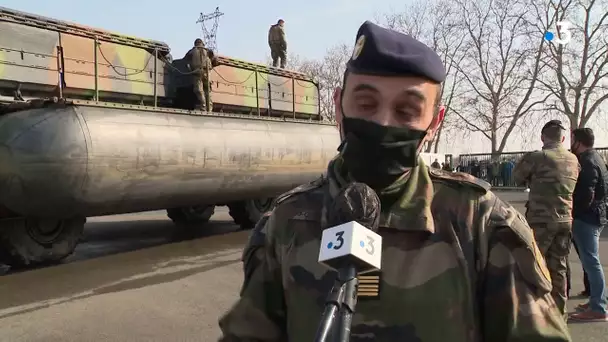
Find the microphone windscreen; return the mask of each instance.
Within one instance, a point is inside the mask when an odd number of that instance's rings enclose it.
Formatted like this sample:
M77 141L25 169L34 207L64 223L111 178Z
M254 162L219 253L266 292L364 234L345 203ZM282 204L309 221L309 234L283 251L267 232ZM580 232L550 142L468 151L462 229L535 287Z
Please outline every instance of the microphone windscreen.
M381 210L380 200L374 189L363 183L354 182L349 184L339 192L333 200L333 204L328 211L328 220L331 226L336 226L348 222L355 221L371 230L377 232L379 223Z

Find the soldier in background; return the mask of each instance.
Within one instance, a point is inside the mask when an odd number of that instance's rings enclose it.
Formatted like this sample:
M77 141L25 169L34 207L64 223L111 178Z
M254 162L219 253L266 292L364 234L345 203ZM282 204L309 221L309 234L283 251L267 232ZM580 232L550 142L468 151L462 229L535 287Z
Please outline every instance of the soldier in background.
M451 162L447 161L442 165L442 169L445 171L447 171L452 172L453 170L453 166L452 168Z
M381 199L380 234L383 238L382 270L378 275L378 293L358 303L352 322L351 341L373 341L378 342L411 341L439 342L452 341L496 342L519 341L552 342L571 341L565 321L550 295L551 283L545 262L523 217L489 190L489 184L466 174L448 172L428 167L419 154L425 142L431 141L444 116L445 108L440 105L440 90L446 76L442 61L435 51L410 36L383 28L368 21L360 27L352 56L347 65L343 86L334 92L335 112L342 139L338 155L329 163L326 175L276 198L274 209L259 221L243 251L244 281L238 302L219 320L224 342L313 341L327 296L336 279L336 272L317 262L322 230L328 228L330 207L339 191L354 181L368 184Z
M529 198L527 205L526 218L533 231L538 245L546 260L552 278L552 295L562 314L566 316L567 290L567 264L572 235L572 219L573 195L580 169L577 157L563 146L565 135L565 129L560 120L551 120L545 124L541 131L542 150L528 153L518 162L513 171L514 181L520 186L526 186L530 189Z
M280 68L285 68L286 64L287 48L287 44L284 29L284 19L279 19L276 25L271 25L268 34L268 42L271 52L271 56L273 63L273 67L279 66L279 58L280 60Z
M217 60L212 51L206 49L202 39L197 38L194 43L194 47L187 52L184 58L188 63L188 68L192 71L193 83L193 89L198 101L198 109L205 111L211 111L213 107L211 98L210 97L210 85L209 72L217 64Z

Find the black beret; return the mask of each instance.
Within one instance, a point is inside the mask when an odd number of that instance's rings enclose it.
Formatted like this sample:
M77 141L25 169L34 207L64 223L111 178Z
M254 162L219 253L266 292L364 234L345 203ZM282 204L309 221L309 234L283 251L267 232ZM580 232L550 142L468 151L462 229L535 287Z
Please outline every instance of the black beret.
M426 45L410 36L396 31L384 28L369 21L365 21L359 28L355 45L352 56L347 65L348 70L355 73L383 76L419 76L438 83L443 82L447 76L441 59L437 53Z
M562 130L566 130L566 128L565 128L560 120L550 120L543 126L542 130L543 130L550 127L558 127L562 129Z

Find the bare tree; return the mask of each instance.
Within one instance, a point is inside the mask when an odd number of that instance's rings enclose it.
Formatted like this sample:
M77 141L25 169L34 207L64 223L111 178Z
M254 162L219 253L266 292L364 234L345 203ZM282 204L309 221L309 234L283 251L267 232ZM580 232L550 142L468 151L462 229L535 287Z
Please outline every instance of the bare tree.
M542 69L541 52L545 43L542 37L531 36L526 16L528 11L525 0L483 0L477 1L455 0L455 10L461 19L460 24L467 41L465 59L456 66L465 79L465 92L458 102L457 110L453 105L452 110L468 130L480 133L491 142L491 152L495 155L500 154L505 148L510 136L526 116L546 101L547 95L536 92L537 78Z
M410 35L414 38L423 41L429 39L429 33L432 32L433 28L430 21L434 18L434 9L429 6L435 3L431 0L414 0L416 1L410 2L403 8L397 11L393 10L375 17L375 21L379 24L391 29Z
M333 94L336 88L342 85L346 65L352 54L352 48L346 44L340 44L328 49L320 64L321 68L321 73L319 79L319 83L321 103L321 112L326 120L335 121L335 116Z
M425 148L426 152L432 152L437 153L442 134L451 128L450 111L457 87L462 81L462 76L456 67L462 60L464 56L464 45L465 37L461 34L458 19L454 14L449 2L445 0L418 0L407 5L402 11L387 13L375 20L381 24L389 28L408 34L433 48L440 56L446 69L447 76L440 94L442 101L446 108L445 115L446 119L442 123L435 135L434 139Z
M567 117L572 129L586 126L593 115L601 110L601 106L608 98L608 41L606 37L608 30L608 0L531 0L530 7L534 16L530 19L537 30L537 34L542 36L547 32L556 32L555 37L545 50L543 61L550 71L538 80L546 90L551 94L554 101L548 105L548 109L555 110ZM556 43L557 37L561 40L566 38L571 35L569 42L562 44ZM564 26L569 24L570 28Z
M320 107L320 113L325 121L335 121L333 95L335 88L341 86L346 65L351 55L352 48L345 44L340 44L333 47L329 48L323 58L319 60L309 59L296 55L290 55L288 58L288 65L289 69L304 73L312 78L317 82L319 87Z

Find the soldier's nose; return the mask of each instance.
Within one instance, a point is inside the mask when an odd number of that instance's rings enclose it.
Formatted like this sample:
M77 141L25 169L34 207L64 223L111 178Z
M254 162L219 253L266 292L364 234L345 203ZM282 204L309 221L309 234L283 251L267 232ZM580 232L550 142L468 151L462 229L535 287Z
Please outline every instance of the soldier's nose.
M386 126L395 125L395 124L392 113L390 111L386 110L387 111L380 111L370 119L372 121L381 125Z

